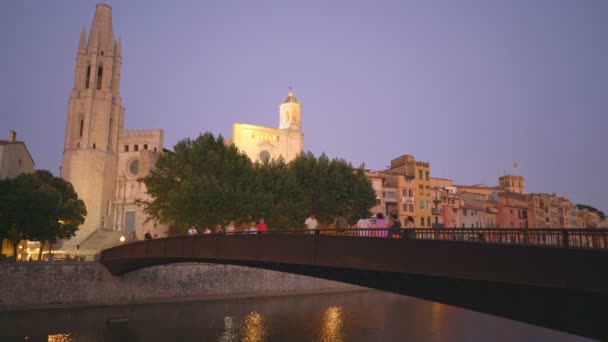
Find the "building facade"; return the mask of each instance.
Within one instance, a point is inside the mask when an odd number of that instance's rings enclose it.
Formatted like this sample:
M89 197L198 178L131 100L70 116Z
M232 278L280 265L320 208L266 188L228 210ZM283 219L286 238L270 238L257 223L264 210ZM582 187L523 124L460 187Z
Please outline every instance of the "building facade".
M125 108L121 105L120 82L122 59L120 40L115 40L112 25L112 8L104 4L98 4L88 38L84 27L81 33L77 53L73 88L69 95L61 176L72 184L78 195L85 203L87 210L86 219L74 238L66 241L66 248L75 247L80 250L81 245L95 234L99 234L103 231L112 231L121 234L135 234L141 238L148 229L161 233L165 228L151 222L145 223L146 217L142 209L134 204L136 199L144 199L146 192L145 186L141 180L154 165L155 158L162 152L162 130L146 131L125 131L123 127ZM116 234L112 234L112 241L117 243ZM87 248L96 249L95 245Z
M11 179L16 177L22 173L30 173L34 171L35 164L24 142L16 140L16 131L10 131L9 133L8 140L0 140L0 180L7 179Z
M263 162L267 160L282 158L286 163L296 158L297 155L303 151L304 136L302 131L301 120L302 108L301 104L295 97L290 87L287 98L283 101L279 107L279 128L276 128L239 123L233 124L232 131L232 138L231 142L241 151L245 152L253 162Z
M0 180L8 179L12 179L23 173L33 173L35 164L24 142L16 140L17 139L17 135L15 131L9 131L8 140L0 140ZM13 255L13 244L7 239L3 239L0 241L2 244L0 251L0 255ZM22 241L19 247L21 251L27 248L27 241Z

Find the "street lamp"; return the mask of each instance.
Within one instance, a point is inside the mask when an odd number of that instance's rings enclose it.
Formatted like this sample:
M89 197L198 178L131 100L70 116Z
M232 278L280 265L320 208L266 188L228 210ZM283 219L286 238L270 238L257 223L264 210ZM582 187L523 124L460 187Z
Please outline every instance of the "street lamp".
M121 243L125 241L125 239L124 235L121 235L119 239Z

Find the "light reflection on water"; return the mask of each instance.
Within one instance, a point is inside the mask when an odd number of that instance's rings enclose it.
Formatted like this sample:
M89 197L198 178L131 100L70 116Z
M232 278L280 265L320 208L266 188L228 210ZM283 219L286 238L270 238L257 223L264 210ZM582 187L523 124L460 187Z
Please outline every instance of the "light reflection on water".
M66 333L62 334L52 334L48 335L47 340L47 342L70 342L75 341L72 337L70 333L64 334Z
M183 303L152 304L146 305L4 313L0 314L0 341L66 341L73 342L122 341L136 342L175 341L244 341L248 342L269 341L398 341L406 340L427 341L465 340L470 341L537 341L541 340L562 341L581 341L585 339L579 337L436 303L375 291L268 298L223 300ZM112 324L107 321L113 318L122 318L123 324Z
M442 311L443 305L439 303L433 302L431 304L431 332L435 340L441 340L442 317Z
M319 334L320 341L327 342L331 341L334 342L339 342L344 341L343 312L341 307L337 307L333 306L327 308L324 313L322 322L320 336Z

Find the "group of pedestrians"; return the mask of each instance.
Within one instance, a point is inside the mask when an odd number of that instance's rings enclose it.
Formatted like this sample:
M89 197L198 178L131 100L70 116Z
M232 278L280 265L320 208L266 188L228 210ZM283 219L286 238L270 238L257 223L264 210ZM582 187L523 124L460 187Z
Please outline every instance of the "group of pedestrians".
M401 238L402 232L402 225L396 213L391 214L387 221L382 213L378 213L371 219L363 215L359 219L356 224L356 228L360 229L357 235L371 237L382 237ZM257 223L252 220L243 230L238 232L241 234L259 234L264 235L268 233L268 227L263 218L260 218ZM235 226L235 221L231 220L224 228L221 224L216 225L214 229L205 228L202 234L219 234L232 235L237 233ZM315 214L311 213L304 222L304 226L309 234L314 234L314 231L320 228ZM333 225L337 231L344 231L352 228L344 216L340 213L338 213L333 223ZM408 217L405 221L404 228L414 228L414 221L412 217ZM188 236L195 236L199 234L197 227L193 225L188 230Z
M376 237L384 237L401 238L402 230L402 225L396 213L391 214L387 221L382 213L377 213L373 219L371 220L362 214L356 224L356 228L361 229L357 235L361 236ZM341 213L338 213L333 223L334 226L337 231L343 231L351 228L346 220ZM310 215L304 222L306 229L312 233L312 231L319 228L315 213ZM412 217L408 217L405 221L405 228L414 228L414 220Z
M205 228L202 234L221 234L232 235L236 233L235 221L233 219L225 226L223 228L221 224L217 224L212 231L209 227ZM267 234L268 230L268 227L264 220L264 218L260 218L257 223L255 221L251 221L247 228L244 229L242 233L255 234ZM193 225L188 230L188 236L195 236L199 234L197 227Z

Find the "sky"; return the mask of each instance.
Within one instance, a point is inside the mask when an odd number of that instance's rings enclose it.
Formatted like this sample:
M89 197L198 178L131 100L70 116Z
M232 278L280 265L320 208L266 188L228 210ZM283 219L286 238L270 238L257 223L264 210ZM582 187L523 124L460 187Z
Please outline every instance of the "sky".
M384 170L393 159L406 153L431 164L431 176L453 179L456 184L496 184L499 175L516 173L525 177L527 192L555 193L602 210L608 210L607 141L603 136L608 123L608 0L539 0L301 1L220 1L180 0L172 1L107 1L112 6L114 34L122 38L121 93L126 129L164 129L164 147L171 149L179 140L209 131L230 138L233 122L279 127L279 106L291 85L301 104L305 151L337 157L373 170ZM81 28L90 29L97 1L55 0L4 0L0 14L0 139L8 139L8 130L16 130L18 139L25 142L39 169L47 169L57 175L62 158L68 97L73 85L75 58Z

